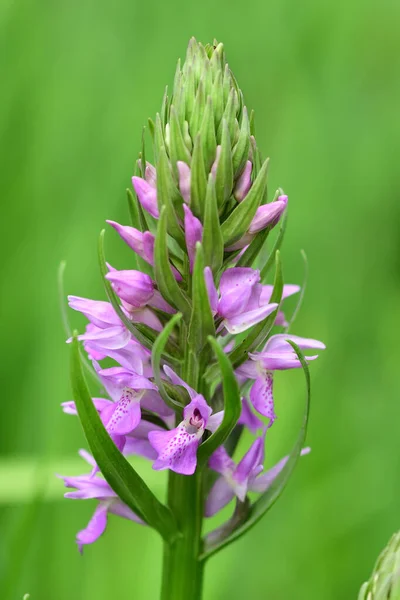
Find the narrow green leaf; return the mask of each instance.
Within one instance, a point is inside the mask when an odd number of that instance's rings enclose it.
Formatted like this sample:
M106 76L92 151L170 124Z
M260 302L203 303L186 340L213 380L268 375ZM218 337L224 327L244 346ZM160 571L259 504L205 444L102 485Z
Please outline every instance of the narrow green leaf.
M223 97L222 78L222 71L218 71L213 86L211 94L212 99L213 103L215 124L217 131L223 115L224 109Z
M169 108L168 90L168 86L166 86L163 98L161 109L161 121L164 128L168 120Z
M199 132L205 109L206 101L204 90L204 85L202 80L200 80L195 99L192 114L189 122L190 130L192 138Z
M223 117L222 124L222 128L221 151L218 162L216 177L215 187L218 206L219 208L223 207L225 203L231 197L233 186L233 169L232 162L231 141L227 121Z
M154 158L156 165L158 161L158 157L159 149L165 146L166 142L164 134L164 130L160 116L157 112L154 133L154 142L153 146L154 152Z
M210 336L208 340L216 355L221 373L222 377L224 398L224 414L222 422L218 428L204 443L200 445L198 452L198 463L200 467L205 465L209 458L218 447L223 444L233 430L241 414L242 405L239 388L230 360L214 338Z
M222 232L224 239L225 246L229 246L241 238L247 231L255 214L263 199L266 188L267 180L268 158L264 163L257 177L245 199L236 207L222 225Z
M183 161L190 165L191 157L190 153L185 143L178 115L175 106L171 106L170 113L170 131L169 152L172 164L177 176L177 169L176 164L178 160Z
M155 126L154 121L150 118L149 117L148 122L149 130L153 141L154 143L155 135Z
M296 442L289 456L285 465L268 490L263 493L250 507L245 513L242 522L237 524L235 530L227 537L218 541L207 548L207 539L206 542L206 550L201 559L205 560L240 537L255 525L266 513L272 506L280 496L287 484L293 472L305 442L309 415L311 394L310 381L310 377L307 363L302 353L296 344L288 340L296 353L301 363L305 377L306 383L306 399L303 420Z
M224 105L226 105L228 101L231 88L233 84L230 70L228 64L226 64L225 67L223 79L223 93Z
M165 206L167 223L167 230L176 242L186 251L186 247L184 235L179 223L177 213L183 220L183 211L182 206L184 201L180 194L174 181L165 147L164 146L159 149L159 154L157 164L157 198L159 211Z
M71 379L73 395L80 420L92 454L104 477L119 498L149 525L158 531L165 541L171 543L179 534L172 514L168 508L160 502L157 499L142 479L114 444L104 426L93 403L84 377L80 357L79 344L75 335L72 343L71 366Z
M181 405L177 405L175 401L168 393L165 387L163 379L161 377L160 368L163 353L167 342L174 328L178 323L182 317L182 313L176 313L170 320L159 334L153 346L151 359L154 378L160 394L166 404L174 410L181 409Z
M276 253L280 248L282 244L284 237L286 229L288 216L288 211L286 209L282 219L280 228L279 233L276 239L273 247L266 262L261 271L261 281L265 281L266 277L268 274L271 267L274 263L276 259Z
M208 96L200 131L203 147L203 154L206 173L210 170L212 164L215 159L216 153L216 148L217 144L215 134L214 117L212 100L211 96Z
M167 241L167 217L166 208L164 205L161 209L160 214L155 242L154 256L155 268L155 277L158 288L163 297L172 305L176 307L179 311L183 313L185 320L189 320L191 312L191 308L187 298L179 286L175 278L170 265Z
M198 242L196 245L196 253L192 279L192 312L188 334L188 340L190 348L200 355L203 350L209 336L215 336L214 318L212 314L206 285L204 275L204 255L202 245Z
M195 98L196 96L195 81L193 69L190 65L187 69L186 82L186 119L190 124L193 113Z
M217 140L219 144L222 139L223 131L223 127L222 125L224 120L227 122L229 131L230 139L234 139L235 129L234 130L235 124L236 110L238 102L238 96L235 89L231 88L226 106L224 111L222 120L219 126L217 134Z
M204 252L204 264L211 267L213 273L217 273L222 266L224 254L224 247L219 218L215 188L215 180L210 172L205 199L204 224L202 241Z
M237 179L240 175L247 161L249 156L250 144L250 127L248 115L246 106L244 107L238 142L236 144L233 151L233 166L234 178Z
M207 185L207 178L204 161L203 148L201 136L202 135L198 134L195 138L191 166L191 182L190 207L194 215L201 219L203 215Z

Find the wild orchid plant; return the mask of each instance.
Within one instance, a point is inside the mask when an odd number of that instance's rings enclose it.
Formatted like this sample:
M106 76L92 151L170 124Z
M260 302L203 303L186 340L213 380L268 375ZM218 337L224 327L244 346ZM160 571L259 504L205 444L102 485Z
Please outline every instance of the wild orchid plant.
M284 232L288 199L279 189L272 202L267 202L267 160L263 162L254 135L254 119L244 104L243 95L226 62L222 43L204 46L191 39L183 68L178 64L171 98L165 93L160 114L148 122L153 142L154 166L146 161L144 142L133 183L135 195L128 191L131 225L107 222L135 253L135 270L117 270L104 261L103 232L100 238L100 262L109 303L70 296L69 307L84 314L89 321L84 334L72 338L72 383L75 402L63 403L64 412L79 415L92 453L79 451L90 467L87 475L63 478L70 498L97 499L97 506L88 526L76 535L79 549L95 541L105 530L109 513L155 528L164 540L162 600L201 599L204 561L250 528L265 514L284 487L300 454L308 451L304 444L308 412L307 401L304 422L291 454L267 471L263 471L265 437L276 419L273 394L274 371L303 367L309 387L307 362L318 356L303 357L302 350L320 351L325 345L319 341L291 335L281 306L285 298L301 291L298 285L284 285L279 250ZM169 469L167 503L158 500L127 459L134 454L147 458L156 471ZM88 361L81 357L80 340L105 394L91 399L82 370ZM219 528L202 537L203 522L234 500L233 516ZM255 437L248 450L238 461L232 457L245 428ZM264 246L270 232L280 222L280 230L269 254ZM263 283L275 262L274 285ZM101 364L104 359L113 359L115 366Z

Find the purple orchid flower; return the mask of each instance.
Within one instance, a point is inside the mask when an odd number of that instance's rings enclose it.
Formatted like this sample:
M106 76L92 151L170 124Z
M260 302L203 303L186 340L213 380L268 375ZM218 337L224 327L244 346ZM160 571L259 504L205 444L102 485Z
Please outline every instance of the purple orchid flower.
M175 311L163 298L159 292L155 288L155 284L149 275L140 272L135 270L123 270L119 271L108 265L109 271L106 277L112 284L114 290L121 300L123 308L129 319L135 322L142 323L147 325L156 331L161 331L163 326L160 320L151 308L156 308L172 315Z
M283 370L301 367L301 363L288 340L292 341L298 345L301 350L316 349L321 350L325 349L325 345L320 341L287 334L278 334L270 337L264 348L261 352L249 353L250 360L240 366L237 370L238 374L255 380L250 392L250 401L257 412L270 419L270 427L276 418L274 410L273 387L273 371L278 370ZM319 355L307 356L307 361L316 359Z
M232 251L242 249L249 245L257 233L267 227L274 227L279 221L287 206L288 198L286 195L281 195L275 201L259 206L247 232L236 242L227 248L228 251Z
M175 472L189 476L195 472L197 464L197 449L206 428L213 433L221 423L223 416L223 412L212 414L212 410L208 405L203 396L198 394L167 366L163 369L174 385L182 385L189 393L191 401L184 409L183 414L184 419L177 427L169 431L150 431L148 436L150 443L158 453L158 457L153 465L153 469L158 470L170 469Z
M65 493L65 498L78 499L94 499L98 500L98 504L93 515L86 528L78 532L76 539L80 553L82 553L84 545L90 544L96 541L104 532L106 528L108 514L112 513L140 524L145 524L131 509L118 498L116 494L105 480L99 477L90 474L72 477L59 476L64 482L66 488L75 488L75 491ZM84 450L80 450L79 453L93 468L97 466L92 456Z
M276 309L279 305L264 300L263 294L268 295L264 290L265 286L260 284L260 272L251 268L234 267L226 270L223 274L220 281L220 298L215 287L211 268L205 267L205 278L212 312L223 318L221 330L223 326L232 334L241 333L264 319Z
M268 489L286 464L288 457L284 458L272 468L262 474L265 455L265 437L267 429L265 428L262 436L255 440L248 451L237 465L222 446L212 456L209 461L209 467L221 475L211 489L207 499L205 513L207 517L211 517L218 512L236 496L243 503L248 492L254 492L263 493ZM311 448L303 448L301 455L309 453Z

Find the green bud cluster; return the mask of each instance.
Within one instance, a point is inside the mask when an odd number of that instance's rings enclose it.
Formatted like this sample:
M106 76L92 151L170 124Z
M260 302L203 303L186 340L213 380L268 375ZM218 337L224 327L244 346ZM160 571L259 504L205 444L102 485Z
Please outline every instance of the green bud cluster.
M380 555L376 563L372 574L370 580L364 583L359 593L358 600L400 600L400 532L393 535L387 546Z
M215 273L222 267L225 252L246 233L259 206L266 202L266 193L268 160L263 163L254 136L254 120L253 113L249 116L241 91L226 61L223 45L215 41L213 45L202 45L193 38L189 44L184 64L178 63L171 96L166 89L161 108L154 121L149 119L149 127L153 141L153 152L157 178L157 200L159 212L166 211L167 232L184 251L184 234L180 225L183 220L182 174L178 171L182 162L189 174L187 180L191 211L204 225L204 248L206 256L206 264L211 264ZM248 160L252 163L251 176L251 188L242 202L238 203L233 193ZM251 265L268 232L257 235L258 241L242 262L241 266ZM146 169L144 143L139 166L143 179ZM213 248L208 248L207 240L213 238Z

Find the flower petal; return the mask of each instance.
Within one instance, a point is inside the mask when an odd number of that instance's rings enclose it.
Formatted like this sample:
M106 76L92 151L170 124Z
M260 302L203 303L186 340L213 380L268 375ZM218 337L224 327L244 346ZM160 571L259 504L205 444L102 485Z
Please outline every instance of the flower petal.
M190 433L186 430L185 424L183 421L178 427L170 431L151 431L149 434L149 442L158 453L158 458L153 464L153 469L158 470L170 469L175 472L185 475L192 475L195 471L197 463L197 449L200 443L202 432Z
M248 400L244 397L242 400L242 411L238 423L243 425L249 429L251 433L255 434L259 428L260 429L263 425L263 422L253 413L250 407Z
M145 180L139 177L135 176L132 179L132 183L139 201L144 209L152 216L157 219L159 217L159 213L157 199L157 192L156 188Z
M229 333L234 334L241 333L264 319L274 311L279 305L275 303L272 303L247 312L242 313L224 320L224 324Z
M270 427L276 418L274 410L273 389L273 373L269 371L262 372L252 386L250 393L250 401L257 412L270 419Z
M205 517L211 517L221 510L223 508L234 498L235 494L232 488L229 484L224 477L219 477L215 483L212 487L210 491L206 501L205 512Z
M218 305L218 311L221 316L228 318L241 314L245 309L250 298L252 289L255 284L259 282L260 276L259 271L250 268L235 267L225 270L221 278L220 285L220 292L221 298Z
M106 503L99 503L93 515L86 528L78 532L76 539L79 550L82 554L83 549L83 545L89 544L95 542L104 532L106 528L108 507Z
M268 489L284 467L288 459L288 455L274 466L263 474L258 477L251 483L250 490L256 492L263 493ZM303 456L309 453L312 450L308 447L301 450L300 456Z
M101 417L104 424L108 432L115 435L123 436L133 431L140 421L141 417L140 400L141 394L138 396L132 389L124 388L121 393L120 400L102 412Z

